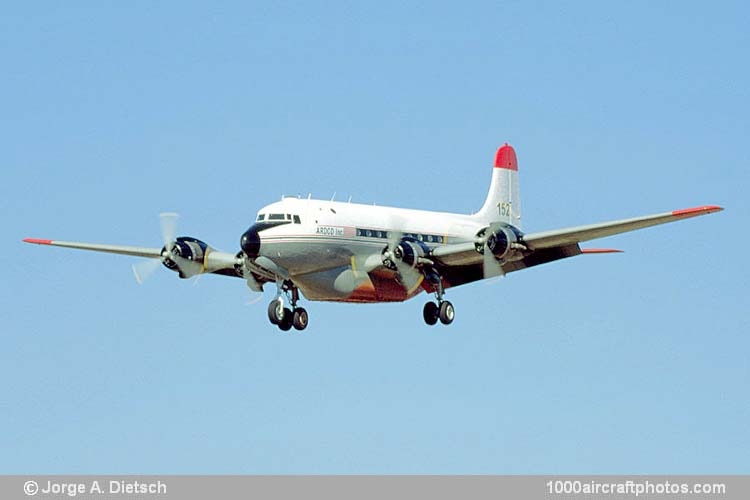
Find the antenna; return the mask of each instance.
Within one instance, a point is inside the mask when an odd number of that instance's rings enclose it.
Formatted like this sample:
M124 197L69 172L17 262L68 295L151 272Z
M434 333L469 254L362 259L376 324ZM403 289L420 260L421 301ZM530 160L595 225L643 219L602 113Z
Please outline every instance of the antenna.
M348 202L346 203L351 203L352 198L351 194L348 199Z
M333 202L337 193L335 191L332 196L330 201Z

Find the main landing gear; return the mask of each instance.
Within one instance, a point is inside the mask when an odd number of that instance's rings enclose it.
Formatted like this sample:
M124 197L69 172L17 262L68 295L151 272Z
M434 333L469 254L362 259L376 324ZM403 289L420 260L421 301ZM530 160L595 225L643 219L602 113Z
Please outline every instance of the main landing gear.
M281 331L289 331L293 326L296 330L303 331L308 325L309 319L307 311L301 307L297 307L297 303L299 299L299 289L292 284L283 283L278 285L279 293L277 297L269 303L268 310L268 317L271 323L278 326ZM287 302L291 304L291 308L286 306Z
M423 312L423 316L424 320L427 325L435 325L439 319L442 324L447 325L451 324L455 317L455 310L453 304L449 301L443 300L444 291L441 278L436 274L433 276L427 276L431 283L435 286L436 290L435 294L437 302L427 302L424 307Z

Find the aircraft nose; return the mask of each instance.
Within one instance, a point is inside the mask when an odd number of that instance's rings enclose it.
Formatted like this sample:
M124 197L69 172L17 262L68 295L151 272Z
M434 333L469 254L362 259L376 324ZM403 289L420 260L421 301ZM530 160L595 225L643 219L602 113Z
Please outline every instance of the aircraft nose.
M252 225L242 236L240 242L242 250L249 258L254 259L258 257L261 243L256 225Z

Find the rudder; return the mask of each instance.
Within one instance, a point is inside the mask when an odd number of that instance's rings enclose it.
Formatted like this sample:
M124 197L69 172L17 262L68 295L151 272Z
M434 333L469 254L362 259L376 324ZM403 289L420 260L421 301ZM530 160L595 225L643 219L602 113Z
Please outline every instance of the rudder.
M490 187L486 200L480 210L472 216L484 222L504 222L521 229L521 210L518 180L518 165L515 151L510 144L506 143L497 150Z

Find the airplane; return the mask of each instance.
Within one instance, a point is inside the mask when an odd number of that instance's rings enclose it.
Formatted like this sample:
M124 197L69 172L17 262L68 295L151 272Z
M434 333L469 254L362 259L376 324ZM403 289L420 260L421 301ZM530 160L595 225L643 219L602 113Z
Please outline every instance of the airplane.
M721 206L709 205L620 220L532 233L522 233L517 157L514 148L506 143L496 151L488 195L480 209L469 215L293 197L286 197L259 210L254 221L241 236L239 252L222 252L193 237L176 237L176 214L164 213L160 216L163 246L150 248L27 238L23 242L151 258L132 267L139 283L161 264L184 279L206 273L242 278L253 292L262 292L265 284L275 285L276 293L267 310L269 321L283 331L306 329L309 322L308 312L299 305L300 293L310 301L369 303L405 301L425 292L436 297L424 305L423 318L427 325L451 324L455 317L454 305L444 297L448 289L577 255L620 252L614 249L581 248L580 244L595 239L721 211Z

